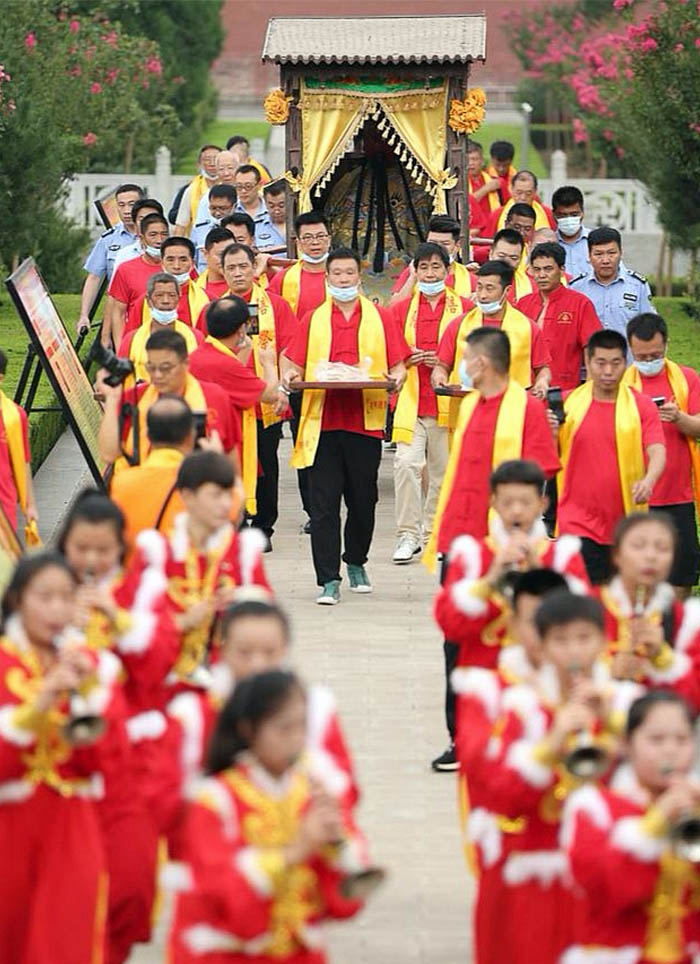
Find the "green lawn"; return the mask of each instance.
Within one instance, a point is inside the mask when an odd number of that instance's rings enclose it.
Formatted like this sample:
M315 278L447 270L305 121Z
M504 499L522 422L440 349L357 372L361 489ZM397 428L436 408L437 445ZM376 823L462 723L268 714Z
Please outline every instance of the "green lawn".
M521 130L520 125L491 123L487 120L472 138L482 145L486 159L490 144L497 140L506 140L512 142L515 148L514 166L519 169L520 165ZM528 169L532 170L538 178L547 178L549 173L537 149L531 143L528 160Z
M689 316L683 306L689 305L689 300L684 298L654 298L654 305L667 323L669 328L669 355L675 362L691 366L700 372L700 323Z
M235 134L241 134L249 139L256 138L268 138L269 126L265 121L253 120L215 120L208 125L203 134L201 144L212 143L224 148L229 137ZM181 159L175 169L175 173L182 174L188 174L197 170L197 157L198 149L195 149Z

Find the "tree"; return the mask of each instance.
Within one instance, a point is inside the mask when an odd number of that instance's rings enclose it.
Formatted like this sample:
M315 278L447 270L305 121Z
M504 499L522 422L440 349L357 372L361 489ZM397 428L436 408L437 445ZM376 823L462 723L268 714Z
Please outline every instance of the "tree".
M0 222L7 226L0 241L0 257L8 266L31 254L42 260L42 235L62 229L61 217L55 213L67 180L75 171L87 168L92 157L113 160L122 156L124 140L133 133L149 158L160 143L172 143L177 132L177 117L167 103L167 90L157 46L143 37L130 37L117 25L100 16L82 17L57 14L51 0L25 0L5 6L0 22L0 48L3 60L0 79ZM66 260L76 253L67 248Z

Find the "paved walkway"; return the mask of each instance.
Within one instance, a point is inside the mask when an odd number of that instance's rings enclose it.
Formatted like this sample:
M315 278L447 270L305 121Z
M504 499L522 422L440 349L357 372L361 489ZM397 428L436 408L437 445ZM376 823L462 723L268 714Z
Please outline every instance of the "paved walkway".
M386 452L382 461L377 526L368 569L375 589L370 597L343 592L340 606L325 608L314 605L316 591L308 537L301 532L303 518L293 472L287 467L290 442L285 438L280 452L282 517L274 539L274 552L266 557L272 583L293 617L295 662L304 677L331 685L337 697L346 733L354 754L363 793L360 821L369 838L376 861L389 869L390 879L361 917L328 928L331 962L339 964L463 964L469 960L468 876L460 852L454 776L430 773L429 760L444 748L440 641L430 615L433 579L418 562L400 568L389 562L394 543L392 455ZM159 942L132 955L129 964L154 964L164 959Z

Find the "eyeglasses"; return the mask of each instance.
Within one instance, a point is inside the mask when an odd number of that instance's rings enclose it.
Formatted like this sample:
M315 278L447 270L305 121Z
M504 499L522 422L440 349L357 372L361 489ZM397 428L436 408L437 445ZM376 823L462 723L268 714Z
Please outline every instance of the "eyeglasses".
M151 375L161 374L166 376L168 375L180 365L178 364L167 364L157 365L147 362L145 366L147 372Z
M331 236L326 233L321 233L323 234L308 235L299 236L299 242L321 242L326 240Z

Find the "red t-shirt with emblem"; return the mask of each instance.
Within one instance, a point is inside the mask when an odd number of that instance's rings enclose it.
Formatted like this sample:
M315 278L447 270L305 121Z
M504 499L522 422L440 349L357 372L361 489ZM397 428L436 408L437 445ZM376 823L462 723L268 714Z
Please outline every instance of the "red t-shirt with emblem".
M446 329L440 342L438 350L438 358L442 365L451 373L455 363L455 352L459 329L463 319L459 318L451 322ZM534 372L551 363L550 354L541 332L531 320L531 378L534 383ZM500 328L502 324L501 320L494 320L487 316L483 316L483 326ZM458 364L461 359L456 359Z
M342 430L381 438L383 433L379 431L370 431L364 428L363 396L361 390L339 391L328 390L325 396L322 425L322 431ZM360 304L358 300L351 316L347 319L334 302L331 313L331 342L329 361L355 365L359 363L358 333L361 315ZM409 357L410 351L389 309L377 307L384 329L386 344L386 371ZM287 350L289 360L303 369L306 365L310 322L313 313L309 312L303 319L296 336Z
M551 384L570 391L580 384L580 372L583 359L583 351L591 335L602 327L592 302L582 293L561 285L548 295L546 308L542 317L543 300L539 291L519 299L515 307L532 320L542 332L551 356Z
M7 436L3 420L0 414L0 502L13 529L17 529L17 511L18 495L13 475ZM28 429L28 420L25 410L20 406L14 405L19 413L21 425L25 461L28 465L31 459L30 455Z
M299 301L296 313L298 318L302 318L309 312L314 310L325 300L326 294L325 280L326 276L325 271L319 272L312 272L302 267L299 286ZM267 291L282 297L282 286L283 280L289 268L276 273L270 282Z

